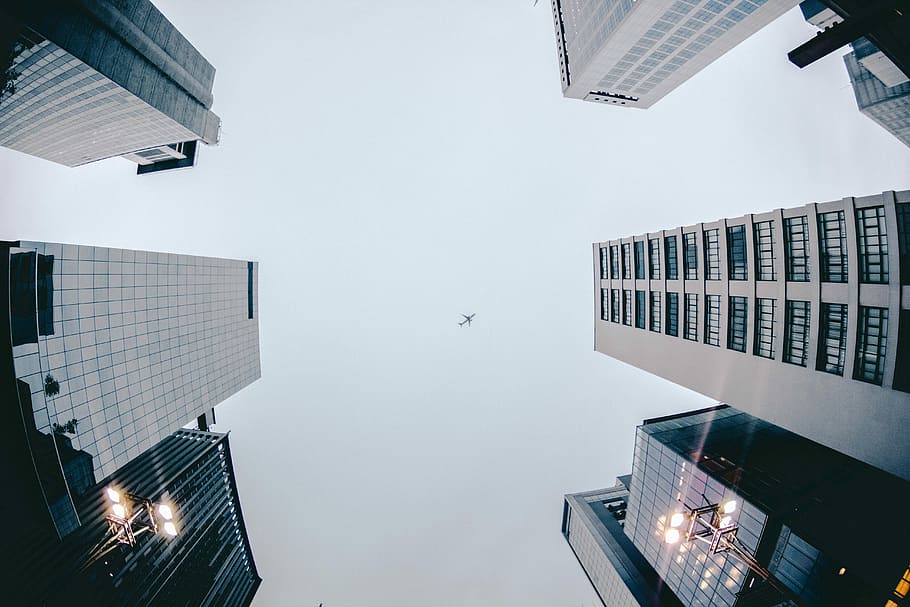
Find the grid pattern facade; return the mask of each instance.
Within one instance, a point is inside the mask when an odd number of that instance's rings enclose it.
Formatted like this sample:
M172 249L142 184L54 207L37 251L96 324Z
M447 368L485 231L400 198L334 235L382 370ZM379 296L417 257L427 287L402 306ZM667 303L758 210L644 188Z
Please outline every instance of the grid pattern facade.
M858 109L866 116L878 124L907 146L910 146L910 81L891 87L885 85L861 64L856 51L843 56L853 89Z
M859 321L860 325L855 362L854 378L863 381L875 384L881 384L883 378L888 330L888 309L883 308L862 306L860 310Z
M894 415L910 422L910 405L901 376L910 366L910 326L902 327L910 306L901 277L907 276L910 192L903 191L811 204L665 230L598 243L595 247L655 241L662 245L666 272L659 278L611 280L599 286L641 292L660 295L662 333L649 330L657 324L646 317L643 331L628 331L620 325L596 321L595 349L717 399L748 409L749 402L760 411L759 393L747 393L746 386L758 375L778 396L780 417L768 419L810 437L814 432L791 412L812 408L818 399L809 393L820 389L834 402L845 401L844 410L853 409L852 423L862 425L866 417L859 403L890 402ZM814 439L863 459L867 450L910 477L910 463L901 464L883 448L859 445L845 427L841 430L821 429L839 437L828 442L816 433ZM859 317L861 308L879 308L887 313L889 331L882 333L877 322L863 323ZM674 241L679 245L682 270L674 280L670 262ZM893 432L878 420L869 433ZM731 376L741 374L739 381L717 382L717 375ZM874 359L878 370L867 373L865 361ZM795 399L787 412L783 409L789 393ZM868 393L869 384L886 389ZM721 268L719 280L713 280L716 265ZM698 263L705 263L705 272L698 272Z
M788 0L661 0L643 5L630 0L551 0L563 92L567 96L592 101L637 107L648 107L730 49L796 4Z
M649 316L650 314L650 330L654 332L661 332L661 293L654 290L651 294Z
M192 132L49 41L45 40L23 50L14 61L13 69L21 75L16 80L16 92L0 102L0 145L25 153L72 167L105 158L174 142L197 139Z
M53 258L53 332L13 348L16 376L29 384L36 428L42 432L52 432L54 423L78 420L73 446L91 454L96 478L107 476L178 428L188 423L260 377L258 318L249 319L249 263L242 261L86 246L23 242L14 252L33 252ZM58 395L45 394L45 379L49 375L60 384ZM254 263L253 306L257 310L256 276L258 265Z

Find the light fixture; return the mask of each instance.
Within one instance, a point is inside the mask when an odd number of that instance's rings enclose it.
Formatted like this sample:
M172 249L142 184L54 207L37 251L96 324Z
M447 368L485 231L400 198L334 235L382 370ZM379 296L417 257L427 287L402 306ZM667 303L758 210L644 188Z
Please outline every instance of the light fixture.
M724 504L723 509L723 514L731 514L736 510L737 506L737 502L734 500L730 500Z
M170 507L164 504L160 504L158 507L158 512L166 521L170 521L173 517L172 511Z
M681 512L677 512L672 515L670 519L670 526L675 528L680 526L684 520L684 516Z
M120 503L120 494L114 489L109 487L106 489L106 493L109 500L114 503Z
M163 528L166 533L171 536L177 536L177 530L175 525L172 521L168 521L164 523Z
M847 568L841 567L838 572L839 577L840 576L843 576L845 573Z
M126 518L126 508L122 504L118 503L114 503L112 506L112 510L115 516L122 519Z
M721 519L720 524L721 529L730 525L733 519L729 516L725 516Z
M666 531L665 536L665 542L668 544L673 544L679 541L680 535L679 531L675 528L671 528Z

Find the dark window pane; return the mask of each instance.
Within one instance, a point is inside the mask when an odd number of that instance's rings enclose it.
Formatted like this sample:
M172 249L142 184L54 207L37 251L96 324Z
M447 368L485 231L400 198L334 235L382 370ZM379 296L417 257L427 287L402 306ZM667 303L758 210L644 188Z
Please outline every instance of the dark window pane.
M888 330L888 308L883 308L861 306L860 311L856 354L853 377L858 380L875 384L881 385L883 379Z
M636 299L636 309L635 324L636 328L645 329L645 323L646 301L644 291L636 291L635 295Z
M910 392L910 310L906 309L901 309L899 319L897 350L897 354L893 384L894 389L906 392Z
M638 280L644 280L645 276L644 241L635 241L634 245L635 277Z
M253 289L253 262L249 261L248 264L248 318L250 319L254 318L254 312L253 308L254 304Z
M683 234L684 240L685 254L684 263L685 279L689 280L693 280L697 279L697 246L695 233Z
M729 280L747 280L747 258L745 232L745 225L738 225L727 227L727 244L728 262Z
M898 240L900 260L901 285L910 285L910 203L898 203L895 206L898 229Z
M608 248L606 247L600 247L600 279L609 279L609 271Z
M721 280L719 252L719 242L718 229L710 229L704 231L705 274L707 280Z
M684 328L684 338L688 340L697 341L698 298L697 294L686 293L685 298L686 312Z
M754 350L754 354L757 356L774 359L774 351L776 300L768 298L756 298L756 324Z
M678 298L678 294L670 291L667 295L667 314L666 333L674 337L678 336L678 309L679 305Z
M720 296L716 295L706 295L704 337L704 343L708 345L719 346L720 308Z
M806 216L788 218L784 220L787 276L787 281L808 281L810 277L809 249L808 221Z
M785 337L783 361L794 365L807 366L807 347L810 317L810 303L806 301L787 300L785 311Z
M771 281L776 280L774 232L772 221L756 222L753 227L755 248L756 270L756 279L762 281Z
M674 235L665 237L665 249L667 272L667 280L677 280L678 278L677 237Z
M36 300L36 253L32 252L25 253L14 253L10 255L9 294L11 338L13 346L38 342L38 330Z
M650 293L650 330L656 332L661 332L661 320L662 316L661 307L661 292L656 291Z
M609 315L609 290L601 288L601 320L609 320L608 313Z
M631 245L628 243L622 243L622 271L623 279L631 279Z
M889 261L884 206L862 208L856 210L856 221L859 257L860 279L862 283L877 283L881 284L889 282Z
M611 321L615 323L620 323L620 298L618 289L611 289Z
M819 240L821 263L821 280L828 282L847 282L848 277L847 262L846 231L843 211L834 211L818 215Z
M650 270L650 278L654 280L660 279L660 260L659 239L650 239L648 244L649 248Z
M620 279L620 269L619 250L618 245L610 245L610 264L611 272L610 277L613 279Z
M816 368L821 371L839 375L843 375L847 332L847 308L845 304L822 303L821 310L821 321L819 335L819 350Z
M623 290L623 324L626 325L631 326L632 322L632 297L631 290Z

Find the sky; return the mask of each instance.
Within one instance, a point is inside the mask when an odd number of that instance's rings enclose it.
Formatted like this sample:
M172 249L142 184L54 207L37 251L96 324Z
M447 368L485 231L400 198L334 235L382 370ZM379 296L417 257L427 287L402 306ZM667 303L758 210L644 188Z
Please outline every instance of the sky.
M794 9L714 63L646 111L562 99L549 3L509 0L442 2L155 0L156 5L217 69L213 109L224 120L220 146L204 148L194 169L137 177L133 164L118 158L70 169L0 147L0 238L73 243L257 260L262 378L218 407L216 429L229 434L245 520L263 583L253 605L314 607L459 605L592 606L600 604L560 531L563 494L608 486L630 470L635 427L645 418L707 406L713 402L593 351L594 279L591 242L750 213L910 187L910 150L858 112L839 52L799 71L785 54L815 34ZM457 327L462 314L477 313L472 327Z

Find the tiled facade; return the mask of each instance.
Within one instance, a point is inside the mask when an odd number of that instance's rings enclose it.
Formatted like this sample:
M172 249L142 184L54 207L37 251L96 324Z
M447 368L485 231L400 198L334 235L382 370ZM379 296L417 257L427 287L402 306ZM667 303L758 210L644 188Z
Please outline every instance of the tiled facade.
M622 106L647 108L732 48L797 4L794 0L612 0L551 0L563 94L567 97Z
M910 439L903 431L910 418L910 190L816 204L694 225L594 244L596 350L734 406L904 478L910 478L910 465L904 456L910 449ZM647 278L636 277L624 267L638 262L618 255L618 251L658 250L658 255L647 255Z
M28 386L36 431L49 434L74 419L77 425L69 431L73 448L90 454L96 479L108 475L180 427L209 412L217 404L259 378L257 264L252 262L87 246L22 242L13 244L10 251L14 357L16 377ZM59 385L57 395L45 390L48 375ZM37 292L37 315L33 302Z

